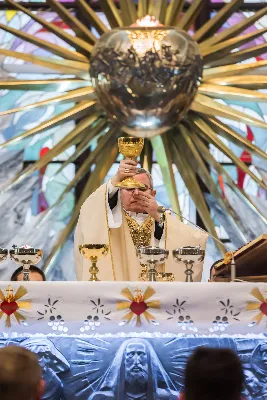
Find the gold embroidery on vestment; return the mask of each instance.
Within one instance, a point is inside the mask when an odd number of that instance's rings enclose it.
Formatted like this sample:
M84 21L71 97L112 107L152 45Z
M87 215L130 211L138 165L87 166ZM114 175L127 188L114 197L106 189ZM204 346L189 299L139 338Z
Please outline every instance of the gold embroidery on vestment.
M150 246L151 244L151 238L154 227L154 219L150 216L147 217L144 222L140 225L138 224L134 218L133 218L124 210L125 215L127 223L134 245L136 248L146 246Z

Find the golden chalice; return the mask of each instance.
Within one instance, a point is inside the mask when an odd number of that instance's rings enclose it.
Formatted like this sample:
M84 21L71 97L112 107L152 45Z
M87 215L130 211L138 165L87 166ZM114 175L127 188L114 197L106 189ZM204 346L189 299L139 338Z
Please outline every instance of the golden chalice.
M144 144L144 139L142 138L130 137L122 137L118 139L118 145L120 153L124 155L126 157L125 158L136 161L136 158L141 154ZM115 186L118 187L128 189L133 189L137 188L140 189L144 189L145 185L142 183L138 181L133 177L128 177L123 180L123 181L116 184Z
M91 261L91 267L89 268L89 272L91 275L89 281L99 281L97 275L99 271L98 267L97 266L97 261L101 258L107 255L107 254L109 250L109 246L104 244L85 244L79 246L79 250L81 255L85 257L86 259Z

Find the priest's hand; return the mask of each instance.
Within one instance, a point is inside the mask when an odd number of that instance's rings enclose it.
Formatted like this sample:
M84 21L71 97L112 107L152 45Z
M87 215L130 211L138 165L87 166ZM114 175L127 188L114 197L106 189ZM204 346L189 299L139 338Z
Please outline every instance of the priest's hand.
M135 198L142 207L147 214L148 214L158 222L160 221L160 217L161 217L160 213L158 211L158 204L155 199L155 197L148 192L143 192L139 190L138 189L134 195Z
M137 162L132 160L127 159L123 159L125 160L120 161L120 164L117 173L112 177L111 182L113 186L122 181L126 178L129 177L136 175L137 169Z

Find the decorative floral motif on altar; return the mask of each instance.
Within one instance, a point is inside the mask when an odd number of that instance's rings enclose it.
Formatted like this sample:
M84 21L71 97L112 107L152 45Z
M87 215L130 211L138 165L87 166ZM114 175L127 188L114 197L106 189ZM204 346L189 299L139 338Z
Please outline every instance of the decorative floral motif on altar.
M58 315L57 307L59 304L59 300L56 300L52 302L51 298L49 297L47 301L47 304L44 305L44 309L43 312L39 311L36 312L41 316L37 319L40 320L47 320L47 324L51 327L53 331L57 331L61 333L65 333L68 332L68 328L65 326L65 322L63 318L59 313Z
M0 288L0 320L5 314L6 318L5 326L9 328L11 327L11 320L12 322L11 316L14 316L18 324L25 323L26 318L23 314L23 310L27 310L31 309L31 300L21 300L28 292L24 286L19 286L19 287L14 295L14 289L12 289L11 285L8 285L7 289L4 290L5 294Z
M85 333L83 332L90 331L95 331L101 324L101 320L104 319L110 321L109 315L111 314L111 311L106 311L105 306L102 302L100 298L96 299L98 300L89 300L89 303L91 307L90 313L86 318L83 323L83 325L80 329L80 332Z
M137 287L133 289L128 288L124 288L121 292L122 296L128 300L126 301L117 301L117 310L127 310L127 312L122 318L123 321L118 324L123 325L132 321L136 321L136 326L140 327L144 322L150 323L151 321L154 325L158 325L156 319L147 309L160 309L160 300L154 300L146 301L149 299L156 293L152 287L148 286L144 291Z
M178 326L183 330L187 330L191 331L196 332L199 330L195 327L194 322L190 315L186 310L186 302L185 300L180 302L179 299L176 299L176 303L173 306L172 310L166 310L166 313L170 316L166 319L168 320L173 319L177 321Z
M267 319L266 319L267 315L267 297L264 297L264 296L258 288L254 288L250 294L258 301L248 301L247 304L246 311L257 311L257 313L253 318L251 323L249 323L249 326L252 327L259 324L263 319L266 320L266 326L267 326Z
M234 306L231 302L232 301L228 299L225 301L219 300L220 306L220 310L221 312L216 315L215 319L214 319L212 328L209 329L210 332L223 331L225 331L229 326L232 321L232 320L239 321L241 320L238 317L240 313Z

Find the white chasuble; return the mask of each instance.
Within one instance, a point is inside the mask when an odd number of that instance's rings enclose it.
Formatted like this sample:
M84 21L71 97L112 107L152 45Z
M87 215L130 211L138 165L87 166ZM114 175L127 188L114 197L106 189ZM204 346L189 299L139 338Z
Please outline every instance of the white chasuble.
M86 200L81 208L74 239L74 248L77 280L89 280L89 272L90 262L79 254L78 246L82 244L105 244L109 245L109 251L107 255L99 260L97 264L99 269L98 277L102 281L137 281L141 270L140 264L136 256L135 248L123 210L121 208L121 218L117 218L116 228L110 227L115 225L113 220L112 222L110 216L112 212L109 208L107 184L105 184L100 187ZM170 254L165 263L165 272L173 272L176 281L185 281L184 266L176 263L172 257L172 250L184 246L195 246L200 245L204 250L205 248L208 235L197 229L186 225L176 218L166 213L166 220L164 226L164 231L160 242L160 246L169 250ZM202 276L203 262L194 266L194 272L193 277L194 281L200 281ZM154 226L151 232L151 245L156 245L154 238ZM116 208L121 207L121 203L119 200ZM118 215L118 208L115 213Z

